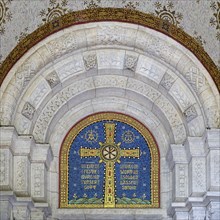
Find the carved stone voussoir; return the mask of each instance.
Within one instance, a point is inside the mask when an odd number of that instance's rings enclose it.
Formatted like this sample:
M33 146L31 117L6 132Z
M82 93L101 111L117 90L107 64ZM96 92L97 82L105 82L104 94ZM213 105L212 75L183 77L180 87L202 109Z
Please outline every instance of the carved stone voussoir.
M84 63L86 70L92 69L97 67L97 58L95 53L87 53L89 54L84 54L83 61L84 59Z
M76 39L75 38L75 34L73 33L70 34L68 33L56 39L51 41L47 44L47 47L51 53L54 57L60 57L62 55L71 51L77 47Z
M125 59L124 67L127 69L129 69L133 71L135 70L137 63L138 58L134 56L128 55L127 55Z
M189 122L191 121L198 116L197 112L194 106L193 105L191 106L187 109L185 110L184 114L186 118L186 121Z
M28 102L26 102L22 110L22 115L23 115L30 120L32 119L35 112L35 108Z
M163 76L163 77L160 83L165 89L169 90L172 86L174 82L175 81L173 77L167 73Z
M55 87L56 85L60 83L60 80L56 72L55 71L51 72L51 73L47 75L46 79L51 88Z
M97 40L99 43L107 45L120 44L123 42L122 32L124 32L124 28L123 30L122 27L118 26L107 25L103 25L98 29L97 36Z

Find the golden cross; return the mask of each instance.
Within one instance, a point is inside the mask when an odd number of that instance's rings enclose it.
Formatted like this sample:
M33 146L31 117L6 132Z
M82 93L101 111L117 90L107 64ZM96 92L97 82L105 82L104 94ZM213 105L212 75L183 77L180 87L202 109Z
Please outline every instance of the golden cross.
M105 192L104 207L107 208L114 208L115 206L115 182L114 178L115 172L114 166L116 162L120 163L120 157L139 158L140 156L140 152L139 148L131 149L121 149L120 147L121 143L120 142L116 144L114 140L115 132L115 124L113 123L105 123L105 132L106 136L105 141L104 143L99 142L100 148L97 149L87 148L80 147L80 156L83 157L100 157L100 163L103 162L106 164L105 181Z

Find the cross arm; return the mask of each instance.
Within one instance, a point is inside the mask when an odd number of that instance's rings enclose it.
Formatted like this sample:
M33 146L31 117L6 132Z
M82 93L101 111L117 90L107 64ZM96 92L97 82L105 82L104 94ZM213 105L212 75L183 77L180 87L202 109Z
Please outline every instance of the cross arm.
M135 148L137 149L121 149L120 154L122 157L128 157L139 158L140 156L140 152L139 148Z
M95 149L91 148L85 148L81 147L80 150L80 157L95 157L100 155L100 149L93 148Z

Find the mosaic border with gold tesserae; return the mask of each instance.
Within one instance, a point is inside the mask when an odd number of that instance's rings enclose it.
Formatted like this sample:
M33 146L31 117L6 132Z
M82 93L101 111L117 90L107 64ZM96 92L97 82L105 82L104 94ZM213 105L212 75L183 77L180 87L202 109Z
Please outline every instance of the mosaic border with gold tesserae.
M170 23L155 16L134 10L121 8L96 8L94 9L87 9L79 11L72 12L60 17L55 19L50 22L45 24L30 34L21 41L13 50L4 61L0 69L0 83L2 83L4 79L10 70L21 57L31 48L40 41L52 34L67 27L78 24L91 22L106 21L115 21L132 23L144 26L158 31L163 33L172 38L180 43L192 52L201 62L210 74L211 75L219 90L220 90L220 74L216 65L205 51L201 45L192 37L186 33L181 29Z
M143 137L148 144L149 149L151 157L151 167L150 174L151 178L150 180L151 186L150 190L151 194L151 203L149 204L116 204L114 208L160 208L160 179L159 175L160 171L160 167L159 150L155 141L153 137L146 127L141 123L135 119L130 116L121 113L109 112L100 112L102 113L97 113L89 116L83 119L73 126L65 138L62 145L60 152L60 162L59 179L60 183L59 202L59 207L62 208L104 208L103 204L75 204L73 205L68 203L68 179L69 175L68 170L69 170L68 163L69 152L70 152L72 142L83 129L92 124L98 122L106 120L109 121L113 120L117 121L122 122L131 126L139 132Z

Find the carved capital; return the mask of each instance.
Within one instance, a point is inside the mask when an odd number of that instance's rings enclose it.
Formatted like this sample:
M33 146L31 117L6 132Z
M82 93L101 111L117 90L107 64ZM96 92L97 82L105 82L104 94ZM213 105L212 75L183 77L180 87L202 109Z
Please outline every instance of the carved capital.
M16 220L29 220L30 218L30 211L26 204L14 204L13 209L13 219Z
M49 165L53 158L53 156L51 148L49 144L36 144L36 147L32 148L31 149L30 154L31 162L34 162L41 163L45 164L48 169Z

